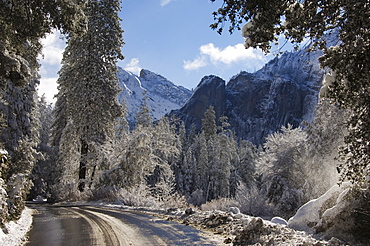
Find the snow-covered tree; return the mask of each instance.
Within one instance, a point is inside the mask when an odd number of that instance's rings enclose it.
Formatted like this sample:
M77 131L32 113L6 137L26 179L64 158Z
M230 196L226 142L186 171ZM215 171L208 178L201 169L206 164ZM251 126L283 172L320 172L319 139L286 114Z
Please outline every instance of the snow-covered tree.
M234 194L238 182L235 177L231 182L232 174L236 176L236 167L239 160L238 149L238 145L232 133L227 129L229 125L226 117L220 117L220 126L217 128L215 112L211 105L205 112L202 122L201 132L196 135L194 131L190 131L187 137L183 139L182 154L178 165L177 180L182 182L178 184L180 191L187 195L189 202L198 205L210 200L225 197L230 197L232 188Z
M15 84L9 80L6 81L6 86L2 92L0 100L0 111L3 115L5 122L0 136L0 140L9 154L7 169L2 174L3 181L6 185L6 190L8 197L7 202L9 219L18 219L25 205L25 199L31 185L30 178L30 173L34 165L38 158L38 154L36 149L39 142L39 130L40 126L38 118L36 88L39 82L37 79L32 79L24 88L13 85ZM35 77L36 71L32 70Z
M306 179L304 189L304 195L310 200L320 196L339 181L339 174L337 169L343 162L338 159L338 151L344 144L344 137L347 133L345 125L350 113L332 104L327 100L321 100L316 109L315 113L315 117L312 123L306 123L305 130L307 133L307 137L301 162L303 167Z
M58 164L61 168L63 173L62 180L64 184L78 185L78 190L83 191L87 188L92 186L94 179L101 170L99 164L104 158L103 146L113 141L114 135L114 123L116 118L121 116L121 110L116 98L119 91L117 80L117 68L116 63L118 59L123 59L120 48L123 44L122 35L118 14L121 3L117 0L98 0L87 2L84 11L88 18L86 32L81 35L73 35L69 38L63 56L62 65L58 82L60 91L57 96L56 111L56 121L60 120L59 125L55 128L54 141L58 141L60 135ZM65 124L64 129L60 129Z
M39 132L40 138L40 142L37 147L37 150L43 158L39 158L36 163L32 170L31 177L33 184L29 196L30 199L34 199L38 196L41 196L45 198L50 198L51 191L50 190L51 186L49 185L55 183L52 181L55 176L53 161L55 158L56 153L55 149L50 147L50 131L53 120L53 108L52 104L47 102L43 95L38 101L38 108L40 120L40 127Z
M264 152L260 154L260 159L257 168L257 173L262 174L261 185L261 190L266 196L267 202L272 204L272 214L287 217L291 216L299 207L303 202L303 197L302 188L305 182L305 178L302 165L298 160L300 159L307 136L305 132L299 127L294 129L290 124L287 127L283 126L280 131L269 135L265 144L264 145Z
M148 98L146 95L147 91L146 90L143 94L144 96L143 101L136 116L136 127L140 126L144 127L148 127L152 126L153 122L152 116L151 115L151 111L149 106L147 102Z
M1 171L0 177L1 203L1 225L5 216L9 219L18 219L25 204L25 199L31 184L29 177L31 170L39 155L36 150L39 140L39 131L38 112L36 102L36 88L39 82L37 72L39 65L36 57L41 53L42 46L40 40L54 28L58 28L67 33L84 29L83 21L84 15L80 8L79 1L66 0L58 1L30 1L21 0L17 1L0 1L0 111L2 122L0 138L1 145L8 151L9 157L7 168ZM4 204L4 197L6 197L6 204Z
M202 126L201 130L204 134L207 141L209 140L216 135L217 131L216 118L214 108L215 107L211 106L205 111L204 116L204 117L202 120Z

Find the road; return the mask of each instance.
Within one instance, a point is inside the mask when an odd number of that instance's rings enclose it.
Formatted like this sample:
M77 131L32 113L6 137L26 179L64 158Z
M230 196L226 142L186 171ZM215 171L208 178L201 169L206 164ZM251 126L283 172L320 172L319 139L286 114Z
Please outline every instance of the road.
M134 211L105 209L86 206L56 206L45 204L30 204L29 207L37 210L33 218L32 228L29 234L29 242L25 245L30 246L53 246L66 245L70 246L109 245L115 246L136 245L141 246L164 245L223 245L217 237L207 233L199 231L191 227L174 222L165 220L147 213Z

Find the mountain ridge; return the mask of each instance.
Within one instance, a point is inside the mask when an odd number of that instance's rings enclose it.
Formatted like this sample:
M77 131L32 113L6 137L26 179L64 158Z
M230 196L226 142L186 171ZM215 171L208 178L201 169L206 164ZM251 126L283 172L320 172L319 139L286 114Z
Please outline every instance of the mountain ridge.
M195 89L193 95L183 107L171 111L167 116L177 118L183 121L188 130L193 124L199 132L201 125L201 120L206 109L211 105L215 108L216 118L224 115L228 117L231 129L239 139L246 139L255 144L262 144L268 135L278 130L284 125L290 124L297 128L304 120L309 122L313 119L324 70L320 68L318 57L322 55L320 51L312 52L302 50L294 52L285 52L281 57L273 59L262 68L254 73L250 73L243 71L231 78L227 83L222 79L216 76L205 76Z
M142 69L138 76L120 67L118 69L118 74L119 86L122 90L118 97L118 101L126 105L128 113L127 120L132 128L135 124L135 119L140 107L144 102L145 98L150 109L153 120L158 120L173 109L177 109L183 106L190 97L192 93L190 90L184 87L176 85L161 75L155 73L145 69Z

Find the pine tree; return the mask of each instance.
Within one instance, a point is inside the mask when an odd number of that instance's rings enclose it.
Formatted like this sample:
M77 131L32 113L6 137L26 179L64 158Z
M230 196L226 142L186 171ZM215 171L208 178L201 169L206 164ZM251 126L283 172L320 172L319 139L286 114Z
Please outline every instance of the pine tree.
M136 127L140 127L138 126L144 127L148 127L152 126L153 122L152 116L151 115L151 111L149 106L147 102L148 98L146 95L147 91L146 90L143 94L144 96L143 101L136 116Z
M50 190L50 184L53 184L52 180L55 176L53 161L52 161L55 157L55 150L50 147L50 131L53 120L53 107L51 103L47 103L45 98L43 95L38 101L38 106L40 122L40 127L39 132L40 138L40 142L37 147L37 151L39 151L43 158L39 158L36 163L32 170L31 177L33 185L29 195L29 199L33 199L38 196L42 196L44 198L50 198L51 191Z
M30 172L38 157L36 149L39 142L39 131L38 112L36 102L36 88L39 82L37 72L39 66L37 58L41 51L42 47L40 39L51 33L53 28L63 29L64 34L84 29L83 25L84 15L80 8L79 1L66 0L56 1L30 1L21 0L17 1L0 1L0 112L3 122L0 140L2 146L8 150L9 157L8 168L0 173L1 198L7 197L7 205L1 200L1 210L7 214L1 213L0 225L3 223L4 215L9 219L17 219L24 207L26 195L30 186ZM7 188L6 192L2 187L6 182Z
M2 173L2 177L7 186L6 190L8 197L7 201L8 211L8 219L18 219L25 205L25 200L30 187L30 173L37 160L39 155L36 149L40 141L39 132L40 125L39 118L39 114L37 104L36 88L39 82L37 79L32 79L29 84L22 88L14 85L11 81L7 81L7 85L0 103L0 111L4 113L5 125L0 136L0 140L9 154L7 169Z
M215 107L211 106L205 111L204 116L204 117L202 120L202 133L203 131L208 142L213 136L214 137L217 132L216 119L214 108Z
M84 11L88 17L87 30L83 35L74 35L69 38L66 49L63 55L62 67L58 81L60 90L57 99L57 105L65 108L56 108L56 112L60 112L56 119L61 121L55 130L54 141L60 136L58 165L62 165L64 183L78 183L78 190L83 191L87 188L92 186L94 178L100 170L98 163L104 158L103 145L113 142L114 134L114 123L116 118L121 116L121 110L116 98L119 91L117 81L117 60L123 58L120 49L123 44L122 37L122 32L119 21L118 12L120 8L120 2L116 0L87 1ZM63 166L66 162L70 166ZM60 131L64 124L66 123L62 131Z

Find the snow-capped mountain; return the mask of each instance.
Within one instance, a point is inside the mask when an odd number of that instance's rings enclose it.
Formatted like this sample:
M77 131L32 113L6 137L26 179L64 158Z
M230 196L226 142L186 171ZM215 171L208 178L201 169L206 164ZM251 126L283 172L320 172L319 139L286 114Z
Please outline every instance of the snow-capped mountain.
M118 97L119 102L125 102L128 112L128 121L132 126L135 121L135 117L144 100L144 97L147 97L147 104L149 105L153 119L157 120L172 110L181 108L190 97L192 93L189 89L176 85L162 76L150 71L142 69L139 76L136 75L119 67L118 77L119 81L119 85L122 89L122 91Z
M193 95L181 109L175 110L169 114L184 121L187 128L194 124L199 131L205 110L211 105L215 108L216 118L223 115L227 116L232 129L239 138L246 139L256 144L263 143L267 135L278 130L284 125L290 124L296 127L300 125L302 121L312 121L314 114L314 110L318 101L318 96L324 71L320 68L318 57L323 54L320 52L307 52L303 50L295 52L287 52L280 57L272 60L261 69L254 73L242 72L235 76L226 84L224 80L216 76L205 76L195 90Z

